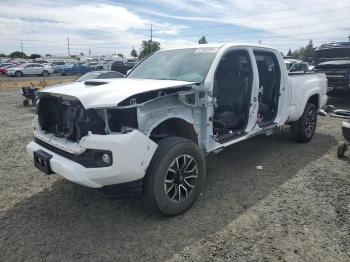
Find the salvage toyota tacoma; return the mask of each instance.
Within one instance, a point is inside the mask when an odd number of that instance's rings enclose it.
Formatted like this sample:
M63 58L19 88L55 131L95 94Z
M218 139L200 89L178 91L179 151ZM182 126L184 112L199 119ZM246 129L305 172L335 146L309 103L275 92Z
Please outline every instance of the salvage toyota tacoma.
M285 124L291 125L291 137L298 142L307 142L312 139L316 127L318 110L326 104L327 81L324 74L304 73L289 75L280 52L273 48L253 45L231 44L186 47L156 52L137 65L125 78L92 80L50 87L41 91L37 107L37 115L34 127L34 140L25 147L36 167L47 174L57 174L71 181L88 187L95 188L108 195L142 194L148 208L164 215L176 215L185 211L195 202L203 187L206 174L206 154L219 152L228 146L260 134L272 134Z

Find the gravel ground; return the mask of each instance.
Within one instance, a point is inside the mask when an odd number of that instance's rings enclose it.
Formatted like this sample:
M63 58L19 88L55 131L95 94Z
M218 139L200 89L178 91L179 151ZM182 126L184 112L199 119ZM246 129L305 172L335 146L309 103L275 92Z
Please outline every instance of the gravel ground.
M141 199L112 200L103 198L95 190L77 186L54 175L46 177L33 167L32 162L25 154L24 147L32 138L32 123L34 108L23 108L21 95L16 90L0 89L0 249L0 261L163 261L168 259L174 261L350 261L350 172L349 160L336 159L336 144L341 140L340 120L321 117L315 138L309 144L296 144L289 139L288 129L271 137L261 136L236 144L217 155L208 157L208 171L205 189L194 206L183 215L172 218L164 218L152 215L143 207ZM350 108L349 99L334 99L330 102L338 106ZM257 170L256 165L264 166L262 170Z

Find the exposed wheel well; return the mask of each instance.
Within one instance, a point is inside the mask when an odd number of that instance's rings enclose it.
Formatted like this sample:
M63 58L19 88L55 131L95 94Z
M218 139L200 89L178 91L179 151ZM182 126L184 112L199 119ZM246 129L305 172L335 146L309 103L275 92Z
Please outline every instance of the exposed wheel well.
M313 104L317 107L318 110L319 108L319 98L318 94L314 94L316 95L313 95L309 98L307 102Z
M176 136L189 139L190 140L197 144L198 144L198 139L193 124L191 124L184 120L179 118L170 118L161 123L153 129L150 135L151 139L156 142L162 139L163 138L171 136Z

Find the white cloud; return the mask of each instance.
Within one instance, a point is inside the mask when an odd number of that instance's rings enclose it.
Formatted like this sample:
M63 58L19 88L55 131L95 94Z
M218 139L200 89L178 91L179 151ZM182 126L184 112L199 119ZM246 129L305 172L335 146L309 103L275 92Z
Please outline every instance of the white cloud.
M137 48L142 41L149 38L149 28L151 23L156 26L159 33L164 34L176 35L188 26L178 25L174 25L163 22L152 21L141 17L127 8L108 3L76 3L49 4L42 1L24 2L18 1L15 6L9 2L1 3L0 14L0 32L3 40L0 44L0 52L10 52L18 49L20 41L23 40L25 50L29 53L40 52L66 53L66 38L70 37L71 50L76 53L90 49L97 53L112 53L117 51L128 54L133 46Z
M261 38L263 41L281 48L289 46L294 47L304 44L307 39L314 39L316 43L320 43L335 40L345 40L350 32L350 2L347 0L329 1L300 0L288 1L267 1L245 0L222 1L204 0L191 1L181 0L181 5L176 6L177 1L167 0L161 0L161 2L182 11L180 12L163 12L152 10L145 10L143 11L153 15L170 19L176 19L180 21L192 22L190 21L228 24L245 27L256 30L256 35L261 31L266 32L266 37ZM228 33L220 32L216 34L208 33L210 35L228 39L232 38L241 40L250 39L255 34L251 32L238 32L233 36ZM208 32L210 28L208 25Z
M325 0L264 1L248 0L161 0L135 1L130 4L126 2L122 5L105 0L99 3L95 2L78 0L66 0L54 2L41 0L17 0L15 4L11 1L2 0L0 11L0 52L11 52L19 49L19 44L22 39L26 53L66 53L67 43L65 39L69 36L73 53L87 52L89 48L96 54L119 52L128 53L132 47L138 48L142 40L148 39L150 34L150 24L154 24L154 35L164 48L194 43L197 37L208 33L210 42L229 41L255 41L262 40L264 44L275 46L285 51L286 47L296 48L312 38L318 43L334 40L345 40L350 31L350 2L346 0L331 1ZM227 32L217 27L218 23L242 27L242 30ZM209 26L199 29L194 26L202 23ZM209 27L215 23L217 29ZM243 29L250 27L250 31ZM186 30L187 36L182 34ZM261 32L267 33L262 36Z

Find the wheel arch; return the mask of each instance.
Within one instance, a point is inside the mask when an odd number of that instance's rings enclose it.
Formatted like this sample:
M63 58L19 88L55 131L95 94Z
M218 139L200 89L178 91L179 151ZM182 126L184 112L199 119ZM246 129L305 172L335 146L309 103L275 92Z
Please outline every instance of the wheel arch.
M316 93L316 94L311 95L307 101L305 105L305 107L307 103L309 103L313 104L318 108L316 109L321 109L319 108L320 106L320 94Z
M169 117L171 118L164 119L156 124L154 126L149 133L149 137L153 140L159 140L159 139L171 136L176 136L188 139L192 141L196 144L198 145L198 137L194 124L182 118L176 117Z
M291 123L297 121L301 118L305 109L307 104L310 103L315 105L317 109L318 110L319 110L322 103L321 101L321 97L320 93L316 92L312 92L309 94L305 94L303 98L299 99L302 102L298 102L300 103L293 106L292 106L290 110L291 110L289 120L286 122Z

